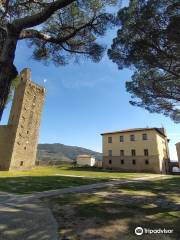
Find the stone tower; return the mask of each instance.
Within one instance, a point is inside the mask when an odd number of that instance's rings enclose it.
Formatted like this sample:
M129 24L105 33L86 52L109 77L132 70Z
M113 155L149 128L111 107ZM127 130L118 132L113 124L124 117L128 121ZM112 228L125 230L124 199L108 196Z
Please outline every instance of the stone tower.
M20 75L20 82L15 92L12 107L10 113L8 124L4 126L0 126L0 170L25 169L31 168L35 165L36 157L38 136L40 123L41 113L44 100L45 89L31 81L31 74L30 69L25 68Z

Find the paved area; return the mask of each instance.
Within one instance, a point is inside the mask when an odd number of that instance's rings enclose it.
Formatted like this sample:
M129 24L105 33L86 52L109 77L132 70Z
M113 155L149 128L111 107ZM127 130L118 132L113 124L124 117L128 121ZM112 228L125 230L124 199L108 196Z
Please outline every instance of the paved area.
M146 177L133 179L134 180L115 180L107 182L99 183L77 187L61 189L54 190L25 195L18 195L0 192L0 240L58 240L57 224L50 210L41 203L40 199L44 197L51 197L60 195L66 193L71 193L90 192L100 188L122 184L129 182L142 181L148 180L159 177L159 176Z
M37 200L31 201L24 201L21 203L14 200L12 204L11 198L4 202L0 203L0 240L58 240L57 224L51 212L48 208L43 206L41 202Z

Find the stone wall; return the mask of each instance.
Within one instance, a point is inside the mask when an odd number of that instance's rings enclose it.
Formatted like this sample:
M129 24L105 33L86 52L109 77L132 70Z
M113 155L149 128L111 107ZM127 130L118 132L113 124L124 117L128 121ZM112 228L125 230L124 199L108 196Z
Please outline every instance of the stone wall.
M0 131L0 141L5 143L0 145L0 165L4 166L8 163L8 169L27 169L32 168L35 164L37 148L38 137L42 108L44 100L44 95L45 91L44 88L36 84L31 81L31 74L29 69L24 69L20 75L20 82L15 92L12 106L9 118L8 125L2 128L3 130ZM7 148L3 148L3 145L12 146ZM7 168L2 167L3 170L6 170ZM5 137L6 134L9 137Z
M11 138L12 134L12 126L8 126L9 125L5 126L0 126L0 170L8 170L9 168L11 155L13 147L13 139Z

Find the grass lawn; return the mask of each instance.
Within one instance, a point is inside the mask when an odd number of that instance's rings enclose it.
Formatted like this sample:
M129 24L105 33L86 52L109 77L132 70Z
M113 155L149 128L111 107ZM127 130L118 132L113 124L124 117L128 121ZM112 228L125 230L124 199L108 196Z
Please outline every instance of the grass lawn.
M87 167L72 167L72 165L62 165L64 166L52 167L37 167L30 171L9 171L11 172L1 171L0 174L0 191L22 194L26 194L41 191L71 187L94 183L102 181L107 181L111 179L118 178L126 179L142 177L148 174L132 173L124 173L108 171ZM79 176L81 177L74 177Z
M26 176L45 176L58 175L56 174L63 175L68 175L89 177L96 178L104 178L108 179L117 178L133 178L142 177L146 175L148 175L144 173L124 173L115 171L105 170L100 169L91 167L74 167L70 164L66 164L66 165L55 166L45 167L37 167L29 171L0 171L0 177L7 177ZM147 174L149 175L154 175L156 174Z
M57 176L26 176L24 177L9 177L5 178L5 177L0 178L0 191L1 191L20 194L28 194L36 192L40 192L49 190L65 188L72 187L74 187L87 184L92 184L97 182L101 182L96 179L80 178L71 177Z
M44 201L52 210L59 225L59 231L60 237L65 236L72 240L134 240L138 239L142 240L179 240L180 238L180 176L169 176L169 178L158 180L154 180L142 182L127 183L111 188L106 188L89 193L77 194L65 194L60 197L52 199L44 199ZM173 234L145 234L142 236L135 236L134 229L139 226L151 229L173 229Z

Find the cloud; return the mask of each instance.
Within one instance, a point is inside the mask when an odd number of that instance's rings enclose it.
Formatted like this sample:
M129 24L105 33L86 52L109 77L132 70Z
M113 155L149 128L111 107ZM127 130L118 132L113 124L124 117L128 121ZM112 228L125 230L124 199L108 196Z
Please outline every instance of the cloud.
M73 80L69 79L67 80L63 79L62 81L62 85L66 88L72 89L75 88L77 89L83 87L83 88L86 87L84 88L94 87L94 82L90 81L83 80L79 79L80 80L76 79L71 79Z

